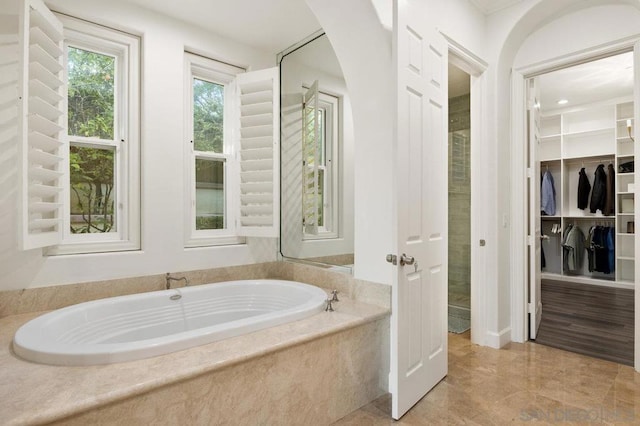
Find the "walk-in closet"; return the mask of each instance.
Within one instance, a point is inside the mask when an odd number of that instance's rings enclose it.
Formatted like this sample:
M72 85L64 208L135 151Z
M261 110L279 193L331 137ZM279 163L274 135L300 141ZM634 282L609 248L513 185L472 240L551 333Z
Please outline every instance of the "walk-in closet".
M635 269L634 176L634 155L633 52L627 52L539 76L536 82L540 90L540 126L539 133L540 191L542 307L542 319L536 342L629 364L633 364L633 293Z

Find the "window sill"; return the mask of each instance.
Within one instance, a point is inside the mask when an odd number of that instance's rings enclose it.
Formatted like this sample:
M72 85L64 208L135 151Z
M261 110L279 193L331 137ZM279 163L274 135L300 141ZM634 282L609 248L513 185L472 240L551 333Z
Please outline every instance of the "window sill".
M44 254L46 256L71 255L105 253L127 251L137 251L141 249L139 242L135 241L115 241L111 242L102 242L80 243L67 243L45 249Z
M303 239L303 241L326 240L329 239L336 239L340 238L337 232L321 232L316 235L304 234Z
M192 238L186 241L185 242L184 249L193 248L199 248L213 246L237 245L246 244L246 238L242 237L232 236L221 236L217 237L210 237Z

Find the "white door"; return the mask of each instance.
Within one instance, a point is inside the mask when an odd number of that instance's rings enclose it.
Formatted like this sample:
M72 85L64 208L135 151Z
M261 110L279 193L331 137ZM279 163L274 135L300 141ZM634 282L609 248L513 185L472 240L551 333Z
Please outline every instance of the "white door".
M535 340L540 323L542 314L541 291L541 255L542 251L541 240L540 186L541 182L539 155L540 133L539 97L537 91L536 79L532 78L527 81L527 97L528 101L527 110L529 161L528 160L529 208L528 240L529 256L529 301L528 305L529 319L529 338Z
M394 5L394 48L396 72L397 111L396 146L395 224L397 228L397 266L392 293L391 364L392 416L397 420L418 401L447 374L447 234L448 186L447 111L447 81L448 47L442 35L435 33L435 26L430 24L424 0L398 0ZM410 264L402 265L403 253Z

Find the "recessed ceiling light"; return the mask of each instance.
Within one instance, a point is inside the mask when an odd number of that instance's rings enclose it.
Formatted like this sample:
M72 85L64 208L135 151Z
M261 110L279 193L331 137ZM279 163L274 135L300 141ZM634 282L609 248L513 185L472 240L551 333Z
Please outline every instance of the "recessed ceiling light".
M568 103L568 100L566 99L561 99L557 101L557 104L560 105L564 105Z

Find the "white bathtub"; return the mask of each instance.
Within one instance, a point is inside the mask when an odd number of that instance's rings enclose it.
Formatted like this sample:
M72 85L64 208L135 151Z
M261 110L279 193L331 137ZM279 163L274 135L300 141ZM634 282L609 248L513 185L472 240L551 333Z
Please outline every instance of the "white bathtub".
M327 294L319 288L298 282L275 280L246 280L211 284L109 298L78 304L47 313L24 324L15 334L13 344L15 353L26 360L47 364L72 366L106 364L152 357L208 343L308 317L323 310Z

